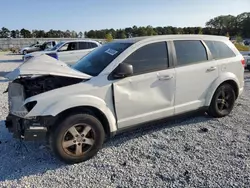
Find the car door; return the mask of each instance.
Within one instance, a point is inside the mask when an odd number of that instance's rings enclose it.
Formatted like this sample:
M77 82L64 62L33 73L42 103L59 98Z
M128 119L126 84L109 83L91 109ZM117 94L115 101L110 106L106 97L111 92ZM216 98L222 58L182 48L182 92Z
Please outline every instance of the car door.
M33 46L29 49L29 52L32 52L39 51L40 47L39 44L37 44Z
M132 76L118 80L113 83L114 96L115 108L117 117L118 127L123 128L128 126L166 117L174 115L174 106L175 84L175 69L169 66L169 55L166 42L157 42L142 46L126 58L123 62L124 63L132 64L134 73Z
M178 114L192 110L196 110L204 106L205 104L206 97L213 82L217 79L219 74L217 61L212 60L211 54L206 45L202 41L198 40L173 40L175 58L176 62L176 84L175 113Z
M68 64L69 65L73 65L78 59L76 52L77 52L77 42L68 42L66 43L58 49L57 53L58 55L58 59Z

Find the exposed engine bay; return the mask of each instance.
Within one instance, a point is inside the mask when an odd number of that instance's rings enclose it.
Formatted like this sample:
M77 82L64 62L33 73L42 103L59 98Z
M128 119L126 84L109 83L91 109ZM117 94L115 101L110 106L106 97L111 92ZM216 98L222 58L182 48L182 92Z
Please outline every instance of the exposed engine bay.
M17 83L23 85L25 93L25 98L27 98L46 92L55 89L71 85L79 83L83 81L83 79L69 77L55 76L49 75L45 75L47 76L29 77L22 77L17 79L12 82Z

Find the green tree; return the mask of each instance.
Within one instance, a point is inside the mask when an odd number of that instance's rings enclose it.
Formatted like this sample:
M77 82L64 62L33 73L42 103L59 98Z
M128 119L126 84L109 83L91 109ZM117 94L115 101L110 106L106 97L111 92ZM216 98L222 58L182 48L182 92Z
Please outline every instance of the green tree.
M71 33L70 37L71 35L71 38L77 38L78 37L77 32L72 30Z
M17 38L16 34L16 30L12 30L10 34L11 37L13 38Z
M32 37L37 38L43 38L47 35L44 34L46 34L44 30L33 30L32 33Z
M243 41L242 37L238 35L236 38L236 42L239 43L241 43Z
M83 33L80 31L78 34L79 39L80 38L83 38Z
M121 39L125 39L126 37L126 35L125 30L121 29L120 29L116 31L116 38Z
M148 26L144 29L146 30L146 35L149 36L156 35L157 33L152 26Z
M111 33L107 33L105 37L105 38L107 42L111 42L113 39L112 34Z
M239 30L238 34L242 34L241 35L248 38L249 36L250 38L250 12L245 12L243 13L238 15L237 18L237 22Z
M2 29L0 31L0 38L8 38L10 34L10 33L9 29L8 29L4 27L2 27Z
M200 27L199 26L198 33L199 34L203 34L202 28Z
M32 36L30 31L23 28L24 29L21 29L20 33L23 38L31 38Z
M20 38L20 31L19 30L15 30L16 36L16 38Z

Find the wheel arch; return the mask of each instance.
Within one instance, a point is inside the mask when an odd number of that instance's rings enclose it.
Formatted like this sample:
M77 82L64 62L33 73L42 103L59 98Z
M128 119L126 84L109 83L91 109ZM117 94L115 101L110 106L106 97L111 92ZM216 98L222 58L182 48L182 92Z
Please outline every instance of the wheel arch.
M105 133L109 138L110 136L112 131L110 125L109 121L105 114L99 109L95 107L91 106L77 106L70 108L63 111L56 115L56 124L63 120L64 119L71 114L78 113L86 113L94 116L102 123Z
M232 86L234 90L236 95L236 99L238 98L239 94L239 82L237 78L235 77L237 76L223 76L225 77L221 77L216 80L215 81L211 86L210 89L211 92L208 93L206 99L205 106L210 106L210 104L214 95L214 94L218 88L222 85L227 83L231 85Z
M31 99L31 101L38 101L34 108L26 115L26 117L43 116L50 116L55 117L56 122L58 118L58 117L62 117L74 112L90 112L99 118L100 121L105 124L104 126L108 126L108 128L106 127L104 128L107 130L111 133L115 133L117 130L116 119L114 115L113 108L113 104L111 103L107 103L103 100L100 98L94 96L84 95L72 95L72 96L64 98L60 98L57 100L52 99L41 96L38 96Z

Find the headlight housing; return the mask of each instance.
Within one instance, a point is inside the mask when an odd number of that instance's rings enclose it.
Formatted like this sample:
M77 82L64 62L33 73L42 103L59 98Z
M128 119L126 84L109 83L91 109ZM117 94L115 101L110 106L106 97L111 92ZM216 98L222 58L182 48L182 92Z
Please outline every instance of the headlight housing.
M25 106L29 113L31 110L32 110L37 103L37 101L33 101L26 103Z

